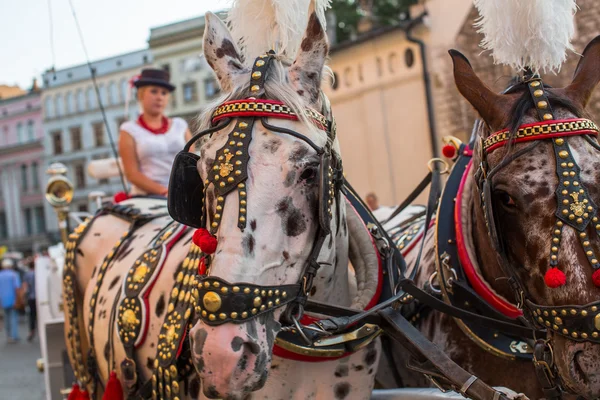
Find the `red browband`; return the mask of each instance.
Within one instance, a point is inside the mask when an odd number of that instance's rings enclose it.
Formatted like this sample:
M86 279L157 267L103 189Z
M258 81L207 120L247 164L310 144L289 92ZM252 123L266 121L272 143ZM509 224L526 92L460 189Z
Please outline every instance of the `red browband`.
M511 141L518 143L535 140L540 140L558 137L581 135L587 134L597 136L599 131L598 127L593 121L582 118L574 118L576 119L557 120L553 120L521 125L514 137L510 132L510 128L494 133L484 140L483 148L488 154Z
M298 117L289 106L280 101L274 100L250 98L225 102L215 109L212 116L212 124L214 125L220 120L225 118L246 117L267 117L294 120L298 120ZM312 119L316 126L323 130L327 130L328 122L324 116L313 109L307 108L305 111L307 116Z

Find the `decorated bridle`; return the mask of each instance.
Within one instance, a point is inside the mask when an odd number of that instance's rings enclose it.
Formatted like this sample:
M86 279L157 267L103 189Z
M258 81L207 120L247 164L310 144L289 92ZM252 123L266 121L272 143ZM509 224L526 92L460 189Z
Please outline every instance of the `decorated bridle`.
M208 325L220 325L226 323L242 323L284 306L288 306L285 315L290 320L298 321L320 265L317 259L326 238L331 232L332 205L339 195L339 186L343 180L341 159L332 148L335 137L335 125L329 109L324 106L326 116L312 109L304 110L306 118L319 129L327 133L327 144L323 147L318 146L306 136L289 129L269 124L267 118L295 120L300 119L290 107L279 101L266 99L264 86L270 64L276 58L272 51L256 58L251 74L250 91L252 98L225 102L214 110L212 117L213 127L195 135L175 159L170 182L168 205L171 216L179 222L198 228L193 237L194 242L206 256L213 254L217 246L216 235L220 226L226 198L236 190L238 195L238 228L243 231L246 227L247 189L249 151L254 123L259 117L264 127L272 131L288 134L303 141L316 151L320 158L319 187L319 223L315 241L298 283L290 285L264 286L247 283L232 283L209 275L210 259L205 257L199 269L196 316ZM237 118L234 128L230 131L226 144L217 151L215 161L208 171L208 178L203 183L197 172L198 155L189 152L190 148L199 139L224 128ZM206 192L210 184L214 187L216 202L216 211L207 227Z
M567 139L572 136L584 136L589 143L598 150L598 145L591 137L597 137L599 130L594 122L582 117L556 121L541 78L534 76L524 79L539 117L539 122L521 125L513 135L509 129L498 131L479 143L479 155L481 162L475 174L488 231L492 244L500 259L500 264L509 278L509 282L516 295L519 308L524 308L524 315L534 326L543 328L573 340L600 343L600 301L585 305L553 306L538 305L529 299L515 269L511 268L497 229L492 200L493 187L492 178L512 161L530 151L542 140L552 141L559 184L555 192L557 201L556 220L552 229L552 240L548 267L543 279L548 287L555 288L565 285L568 279L558 263L559 251L563 229L567 227L575 230L594 272L590 277L595 285L600 287L600 262L593 249L587 232L590 224L600 236L600 224L598 220L598 208L591 198L581 178L580 168L574 158ZM553 361L553 353L548 341L539 339L534 348L534 364L544 386L547 398L559 398L561 391ZM486 156L509 143L534 142L509 155L493 168L489 169Z

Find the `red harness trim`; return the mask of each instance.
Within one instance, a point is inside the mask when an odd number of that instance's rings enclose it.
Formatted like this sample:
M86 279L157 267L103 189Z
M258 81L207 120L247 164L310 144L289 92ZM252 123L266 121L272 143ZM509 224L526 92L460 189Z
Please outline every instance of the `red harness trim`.
M514 139L510 139L510 129L506 129L496 132L488 137L484 142L484 149L488 154L512 141L517 143L538 140L549 139L557 137L562 137L588 134L598 136L598 128L594 122L583 118L573 118L575 119L553 120L524 124L520 126Z
M146 312L144 316L145 321L144 322L143 328L140 332L139 337L140 337L139 342L135 344L135 348L142 346L146 339L150 320L149 315L150 311L149 298L153 288L157 281L167 259L170 250L183 234L187 231L188 227L184 226L179 232L171 237L168 242L163 245L165 249L163 253L164 255L160 266L157 267L157 271L153 274L154 278L153 280L144 292L142 298Z
M298 116L284 103L277 100L248 98L248 99L235 100L222 103L213 114L212 124L214 125L219 121L226 118L243 117L268 117L298 121ZM327 130L326 123L326 119L323 115L311 109L308 115L319 129L323 130Z
M469 282L477 294L483 298L488 304L498 311L510 318L516 318L523 315L521 311L512 304L499 296L490 289L477 272L469 256L465 242L461 216L463 193L466 181L468 178L472 165L472 159L467 166L463 175L456 198L456 203L454 211L457 250L460 263Z
M348 356L354 354L350 352L344 353L343 355L334 357L318 357L299 354L289 351L280 347L275 344L273 350L273 354L279 357L296 361L311 362L319 362L337 360ZM374 239L370 233L369 235L377 256L378 262L378 279L376 291L364 309L367 310L375 306L378 302L381 295L383 284L383 272L382 261ZM309 315L304 315L300 321L304 326L320 320L320 318L313 317ZM358 215L357 212L350 202L345 203ZM368 228L361 219L361 222L365 230L368 232Z

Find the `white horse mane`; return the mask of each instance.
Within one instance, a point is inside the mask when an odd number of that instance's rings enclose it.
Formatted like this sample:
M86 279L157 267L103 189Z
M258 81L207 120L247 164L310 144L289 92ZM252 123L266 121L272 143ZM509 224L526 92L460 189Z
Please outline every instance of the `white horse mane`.
M326 25L325 16L325 10L330 7L331 0L234 0L233 5L228 14L227 20L232 35L241 49L246 64L253 62L255 57L271 49L276 51L278 58L293 60L300 46L301 41L308 22L309 12L309 7L315 10L324 29Z
M491 50L495 63L508 65L520 71L530 67L536 74L541 71L558 73L566 58L566 50L573 51L571 40L575 31L574 22L574 15L577 9L576 0L473 0L480 14L480 18L476 21L475 25L484 36L480 46L486 50Z

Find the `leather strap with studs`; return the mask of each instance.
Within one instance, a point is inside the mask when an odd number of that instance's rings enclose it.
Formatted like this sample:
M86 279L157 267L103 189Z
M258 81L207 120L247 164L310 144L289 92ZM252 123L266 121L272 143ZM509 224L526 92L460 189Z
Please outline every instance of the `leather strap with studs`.
M296 299L301 288L299 284L275 286L264 286L242 283L232 284L220 278L212 276L206 276L199 279L198 288L199 297L196 311L201 320L208 325L219 325L227 323L242 323L252 319L264 313L271 312L275 309L286 305Z
M540 121L554 120L553 112L545 90L544 89L544 85L540 77L535 77L528 82L527 85L534 104L536 110L537 110Z
M525 304L532 314L535 322L538 326L552 330L556 333L576 341L587 341L600 343L600 302L596 302L581 306L541 306L526 299Z

